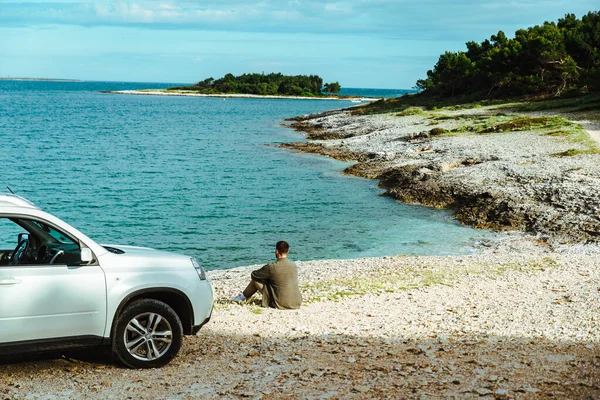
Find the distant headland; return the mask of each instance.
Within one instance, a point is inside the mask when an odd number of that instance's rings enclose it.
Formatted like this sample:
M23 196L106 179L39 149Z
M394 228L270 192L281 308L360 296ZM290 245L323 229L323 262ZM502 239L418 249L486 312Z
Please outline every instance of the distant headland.
M84 82L83 80L71 79L49 78L41 78L19 77L0 77L0 81L39 81L60 82Z

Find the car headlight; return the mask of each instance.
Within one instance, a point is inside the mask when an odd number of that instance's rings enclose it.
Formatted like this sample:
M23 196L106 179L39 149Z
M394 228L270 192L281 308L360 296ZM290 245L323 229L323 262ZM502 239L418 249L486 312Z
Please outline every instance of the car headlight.
M193 265L201 280L206 280L206 273L204 269L197 259L193 258L191 258L191 261Z

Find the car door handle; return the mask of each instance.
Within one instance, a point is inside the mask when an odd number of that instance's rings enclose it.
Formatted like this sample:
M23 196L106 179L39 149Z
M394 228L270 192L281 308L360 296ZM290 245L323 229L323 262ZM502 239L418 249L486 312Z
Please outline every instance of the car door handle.
M8 278L0 278L0 285L13 285L18 284L22 282L22 280L10 277Z

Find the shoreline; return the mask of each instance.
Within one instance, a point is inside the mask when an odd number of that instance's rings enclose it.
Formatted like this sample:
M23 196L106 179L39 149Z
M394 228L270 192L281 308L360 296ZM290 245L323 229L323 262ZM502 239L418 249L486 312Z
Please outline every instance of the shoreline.
M460 222L478 228L500 231L515 230L535 235L552 245L590 243L600 243L600 205L596 193L600 193L600 154L592 132L588 135L579 126L554 116L522 113L516 114L501 106L490 106L473 109L422 111L368 115L353 115L351 110L338 110L290 119L290 127L305 134L308 142L283 143L280 147L296 151L319 154L345 161L356 161L342 173L377 180L387 195L405 203L452 209ZM523 122L535 124L530 127L519 127L512 131L503 129ZM598 128L596 122L585 127Z
M227 98L241 98L264 99L284 99L307 100L332 100L357 102L370 102L380 100L376 98L359 97L361 96L344 98L334 97L317 97L295 96L264 95L244 94L209 94L195 93L187 91L168 91L165 89L149 89L147 90L120 90L102 91L102 93L113 94L138 95L176 96L193 97L204 97Z

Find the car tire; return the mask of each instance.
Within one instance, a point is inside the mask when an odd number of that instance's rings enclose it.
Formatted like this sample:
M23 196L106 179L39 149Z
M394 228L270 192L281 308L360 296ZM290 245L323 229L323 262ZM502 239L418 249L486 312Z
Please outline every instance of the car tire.
M133 368L154 368L163 366L171 361L177 354L182 344L183 330L180 318L170 306L160 301L152 299L141 299L128 304L119 315L115 323L112 338L112 353L120 361L127 366Z

